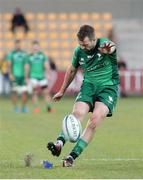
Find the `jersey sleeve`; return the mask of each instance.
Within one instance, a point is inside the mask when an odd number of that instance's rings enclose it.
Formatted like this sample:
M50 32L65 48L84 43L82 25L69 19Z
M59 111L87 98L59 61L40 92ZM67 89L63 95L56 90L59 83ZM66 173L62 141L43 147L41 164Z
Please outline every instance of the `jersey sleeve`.
M72 59L72 63L73 67L78 68L79 66L79 57L78 53L79 51L79 47L76 47L74 51Z

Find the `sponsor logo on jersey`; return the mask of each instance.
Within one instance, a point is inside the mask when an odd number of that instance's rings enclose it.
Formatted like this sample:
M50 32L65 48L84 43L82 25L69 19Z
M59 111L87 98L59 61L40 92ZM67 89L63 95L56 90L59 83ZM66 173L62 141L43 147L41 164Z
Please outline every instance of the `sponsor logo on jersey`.
M84 59L85 58L80 58L79 63L81 65L85 64Z

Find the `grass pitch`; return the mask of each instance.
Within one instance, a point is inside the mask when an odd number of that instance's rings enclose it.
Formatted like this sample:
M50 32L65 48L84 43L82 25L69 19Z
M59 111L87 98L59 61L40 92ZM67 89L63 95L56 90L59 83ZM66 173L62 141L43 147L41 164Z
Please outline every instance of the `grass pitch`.
M0 98L0 172L0 178L2 179L6 178L10 179L14 178L19 179L25 178L40 179L57 179L68 178L72 179L76 178L80 179L95 178L102 179L106 178L111 179L111 178L134 179L143 178L143 97L135 98L119 99L113 118L107 118L98 129L93 140L85 150L81 156L76 160L72 168L62 168L62 158L69 153L74 144L67 143L64 148L60 157L54 157L47 151L46 146L47 142L51 140L55 140L61 128L61 123L63 118L66 114L70 113L75 99L69 98L64 98L60 103L54 103L55 112L50 114L45 111L44 103L40 100L40 105L42 108L42 112L38 114L32 114L32 111L26 114L19 113L19 114L12 112L12 107L9 99ZM24 157L29 152L33 154L32 167L25 167L24 162ZM41 166L41 160L47 160L53 163L54 167L51 169L46 169ZM28 103L31 110L32 110L31 102ZM82 126L85 127L86 119Z

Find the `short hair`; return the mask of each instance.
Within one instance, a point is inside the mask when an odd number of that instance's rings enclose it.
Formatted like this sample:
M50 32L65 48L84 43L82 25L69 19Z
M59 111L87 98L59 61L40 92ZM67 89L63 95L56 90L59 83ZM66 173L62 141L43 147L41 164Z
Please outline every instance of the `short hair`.
M93 27L89 25L84 25L82 26L81 26L77 34L78 39L81 41L83 41L85 37L87 37L91 40L95 39L95 31Z
M32 43L33 45L38 44L39 44L39 41L37 40L36 40L32 41Z
M21 40L20 39L16 39L15 42L15 44L21 43Z

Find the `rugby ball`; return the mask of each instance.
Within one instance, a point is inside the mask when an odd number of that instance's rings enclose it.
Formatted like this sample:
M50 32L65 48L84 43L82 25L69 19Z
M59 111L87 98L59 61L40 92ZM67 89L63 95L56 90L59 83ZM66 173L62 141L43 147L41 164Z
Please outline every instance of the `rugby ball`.
M81 134L82 130L80 121L73 115L71 114L64 117L66 118L63 119L63 123L62 128L64 135L66 139L67 140L74 143L75 141L76 143L79 138Z

